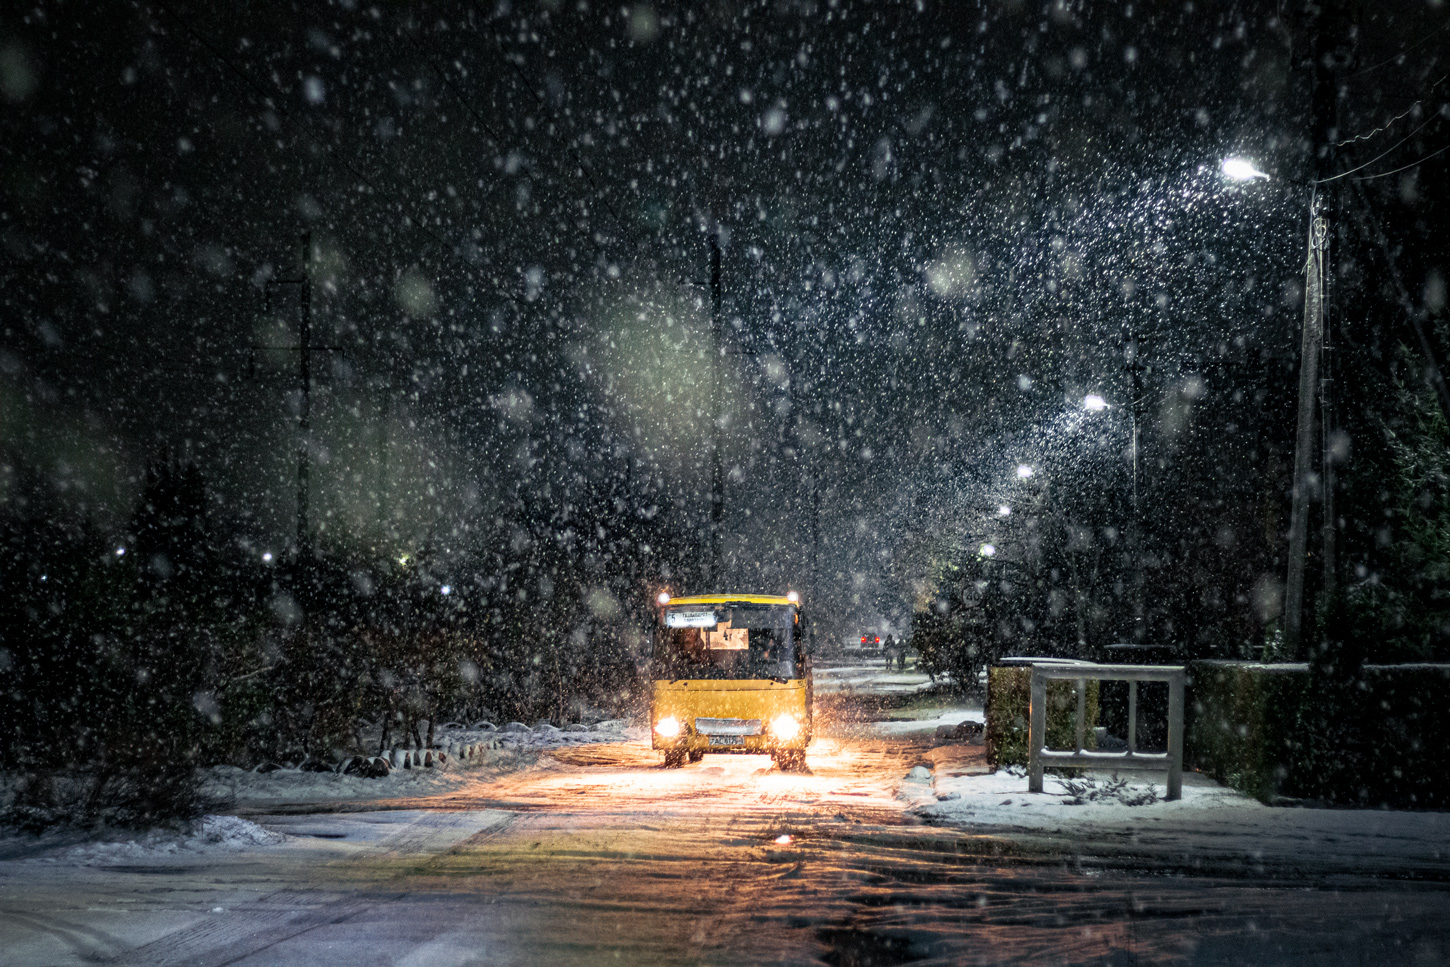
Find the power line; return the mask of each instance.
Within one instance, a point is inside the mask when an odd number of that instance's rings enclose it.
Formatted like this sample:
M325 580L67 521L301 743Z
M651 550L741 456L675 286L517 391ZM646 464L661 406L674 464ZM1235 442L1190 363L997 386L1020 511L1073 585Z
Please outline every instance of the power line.
M1450 77L1450 73L1443 75L1428 87L1424 96L1417 99L1402 112L1388 120L1383 124L1366 133L1333 143L1335 147L1341 147L1362 140L1367 140L1384 131L1411 113L1418 107L1422 105L1424 98L1448 77Z
M1350 74L1349 77L1357 77L1371 72L1398 60L1406 54L1424 45L1450 27L1450 19L1415 43L1402 48L1394 55L1373 65Z
M163 0L156 0L156 5L178 23L190 37L261 98L268 107L289 120L300 120L303 135L331 156L351 175L368 187L374 198L387 198L401 210L407 210L407 205L396 194L383 189L363 172L339 154L334 145L316 134L310 121L291 112L276 102L272 94L227 56ZM451 243L429 227L426 217L420 218L410 212L407 219L435 241L445 254L464 265L472 273L477 268L459 256ZM508 291L496 276L487 279L497 293L523 307L528 306L520 296Z
M1372 175L1358 177L1352 180L1358 181L1371 180L1396 174L1408 169L1415 167L1445 152L1450 149L1450 143L1414 162L1413 162L1392 170Z
M1399 141L1373 158L1355 167L1321 179L1316 179L1316 184L1332 182L1366 168L1387 156L1412 138L1431 123L1442 116L1441 112L1437 111Z

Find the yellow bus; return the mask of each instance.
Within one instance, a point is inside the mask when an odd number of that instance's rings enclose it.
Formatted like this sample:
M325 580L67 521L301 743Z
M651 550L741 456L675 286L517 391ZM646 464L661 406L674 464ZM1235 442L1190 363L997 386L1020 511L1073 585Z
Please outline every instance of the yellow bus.
M796 593L786 595L726 594L672 598L662 593L659 597L659 617L650 666L652 679L651 724L653 748L663 752L666 767L678 767L686 761L697 762L707 753L769 753L780 769L802 769L812 734L812 679L804 616Z

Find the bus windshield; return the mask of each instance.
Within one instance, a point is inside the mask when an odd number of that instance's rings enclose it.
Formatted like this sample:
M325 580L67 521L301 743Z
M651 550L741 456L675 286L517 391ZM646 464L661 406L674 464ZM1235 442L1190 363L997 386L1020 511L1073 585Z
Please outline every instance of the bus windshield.
M796 644L794 608L767 605L669 609L664 612L654 657L655 677L663 679L770 679L782 681L801 678L800 658Z

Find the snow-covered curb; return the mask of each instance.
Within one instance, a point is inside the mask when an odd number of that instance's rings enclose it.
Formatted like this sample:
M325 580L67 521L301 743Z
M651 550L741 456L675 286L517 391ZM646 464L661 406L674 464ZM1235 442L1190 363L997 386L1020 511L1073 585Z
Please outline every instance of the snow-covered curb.
M645 729L630 726L626 719L604 721L592 729L567 731L544 725L532 727L512 722L500 729L443 729L435 739L433 750L393 749L381 756L393 764L389 773L381 776L305 771L295 768L278 768L266 772L248 771L232 766L215 766L203 771L203 794L218 803L378 799L415 797L449 792L469 784L471 771L493 772L526 766L550 750L594 743L636 740L647 736Z
M1010 841L1012 849L1154 865L1163 868L1218 869L1230 872L1342 872L1393 877L1450 878L1450 813L1359 809L1318 809L1269 807L1197 773L1184 773L1182 799L1168 803L1160 774L1127 775L1122 797L1132 801L1151 787L1159 798L1138 806L1114 799L1098 801L1073 793L1065 779L1047 776L1042 794L1027 793L1027 777L1019 770L977 775L923 777L923 766L903 780L898 795L913 813L934 825L957 827L999 843ZM1093 788L1100 794L1110 784L1110 776L1097 774Z

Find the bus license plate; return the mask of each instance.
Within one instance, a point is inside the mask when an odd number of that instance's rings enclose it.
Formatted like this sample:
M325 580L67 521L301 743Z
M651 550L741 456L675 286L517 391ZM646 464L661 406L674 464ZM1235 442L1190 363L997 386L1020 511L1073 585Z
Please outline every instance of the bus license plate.
M709 746L723 746L742 745L745 737L737 735L709 735L708 740Z

